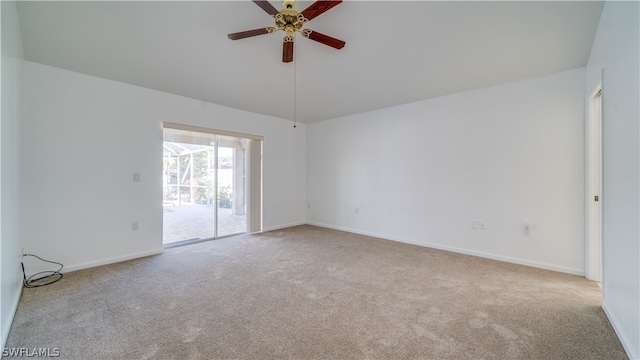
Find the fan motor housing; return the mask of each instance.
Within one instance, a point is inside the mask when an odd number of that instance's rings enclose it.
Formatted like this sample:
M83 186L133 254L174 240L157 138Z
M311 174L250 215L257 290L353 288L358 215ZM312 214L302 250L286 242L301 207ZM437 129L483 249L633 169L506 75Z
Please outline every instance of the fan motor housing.
M274 16L276 25L278 29L284 30L287 34L291 34L295 31L297 31L303 26L306 21L303 15L299 13L292 8L287 8L280 10L280 12Z

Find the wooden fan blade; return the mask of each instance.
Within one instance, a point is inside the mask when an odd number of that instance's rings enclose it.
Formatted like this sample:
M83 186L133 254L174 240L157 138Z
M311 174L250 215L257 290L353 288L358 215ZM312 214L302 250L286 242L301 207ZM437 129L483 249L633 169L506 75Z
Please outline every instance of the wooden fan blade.
M283 54L282 61L286 63L294 61L293 60L293 49L294 43L291 41L287 41L283 42Z
M236 40L254 36L266 34L270 32L269 29L271 28L260 28L258 29L250 30L234 33L228 34L228 38L232 40Z
M305 36L312 40L316 41L328 46L338 49L340 49L344 47L346 43L343 41L315 31L310 31L307 36L306 33Z
M266 12L271 15L274 15L280 12L268 1L253 0L253 2L261 8Z
M301 12L301 13L308 21L318 16L336 6L342 2L342 0L318 0Z

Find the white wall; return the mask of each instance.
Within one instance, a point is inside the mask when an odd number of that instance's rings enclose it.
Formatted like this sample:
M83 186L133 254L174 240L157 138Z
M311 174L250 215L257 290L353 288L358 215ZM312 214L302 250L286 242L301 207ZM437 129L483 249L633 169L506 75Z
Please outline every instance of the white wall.
M2 348L4 347L22 289L22 276L20 264L22 247L20 192L21 183L20 178L21 165L20 150L21 104L21 79L23 52L20 37L15 2L1 1L1 16L2 51L1 62L1 111L0 134L0 266L1 279L0 300L0 335Z
M307 126L307 200L311 206L306 213L310 223L407 242L577 274L584 274L584 108L585 68L580 68L560 73L311 124ZM525 236L524 226L528 221L537 227L532 237ZM473 220L486 222L486 230L471 230Z
M263 187L264 229L304 223L305 169L305 126L301 124L295 130L290 121L237 110L195 100L25 61L24 70L23 145L24 213L24 250L64 264L66 269L77 269L157 252L162 250L162 122L166 121L264 136L263 155ZM139 231L131 231L132 220L139 220ZM141 173L141 182L133 183L133 172Z
M601 72L604 68L603 91L604 176L603 209L604 224L603 237L603 307L631 359L640 359L640 92L639 87L640 69L640 7L638 2L606 2L602 14L587 67L587 93L591 92L601 80Z

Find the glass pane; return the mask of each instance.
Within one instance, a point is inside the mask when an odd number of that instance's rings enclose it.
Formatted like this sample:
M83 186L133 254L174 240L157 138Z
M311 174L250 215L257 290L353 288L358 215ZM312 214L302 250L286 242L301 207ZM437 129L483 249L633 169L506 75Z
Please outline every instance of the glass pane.
M214 220L215 201L214 182L214 146L198 144L183 143L164 141L163 170L163 244L171 243L180 241L204 239L215 237Z
M218 197L218 230L217 237L246 232L247 225L246 220L245 187L245 158L246 154L247 140L239 138L223 136L217 136L218 140L218 167L217 171L218 181L217 185Z

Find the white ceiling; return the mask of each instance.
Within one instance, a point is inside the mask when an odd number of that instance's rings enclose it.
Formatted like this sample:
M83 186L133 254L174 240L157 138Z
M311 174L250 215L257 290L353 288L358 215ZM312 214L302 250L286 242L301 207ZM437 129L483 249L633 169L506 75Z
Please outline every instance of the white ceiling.
M274 25L271 17L251 1L104 2L88 1L54 2L21 2L17 4L25 56L27 60L258 113L293 120L294 72L296 83L296 121L308 123L575 68L586 65L603 5L600 1L541 2L499 1L444 2L426 1L346 1L309 22L305 27L346 41L346 46L340 51L296 35L294 63L281 63L283 32L232 41L225 36L229 33ZM295 9L301 11L311 3L299 1ZM281 2L271 1L276 8L281 9Z

